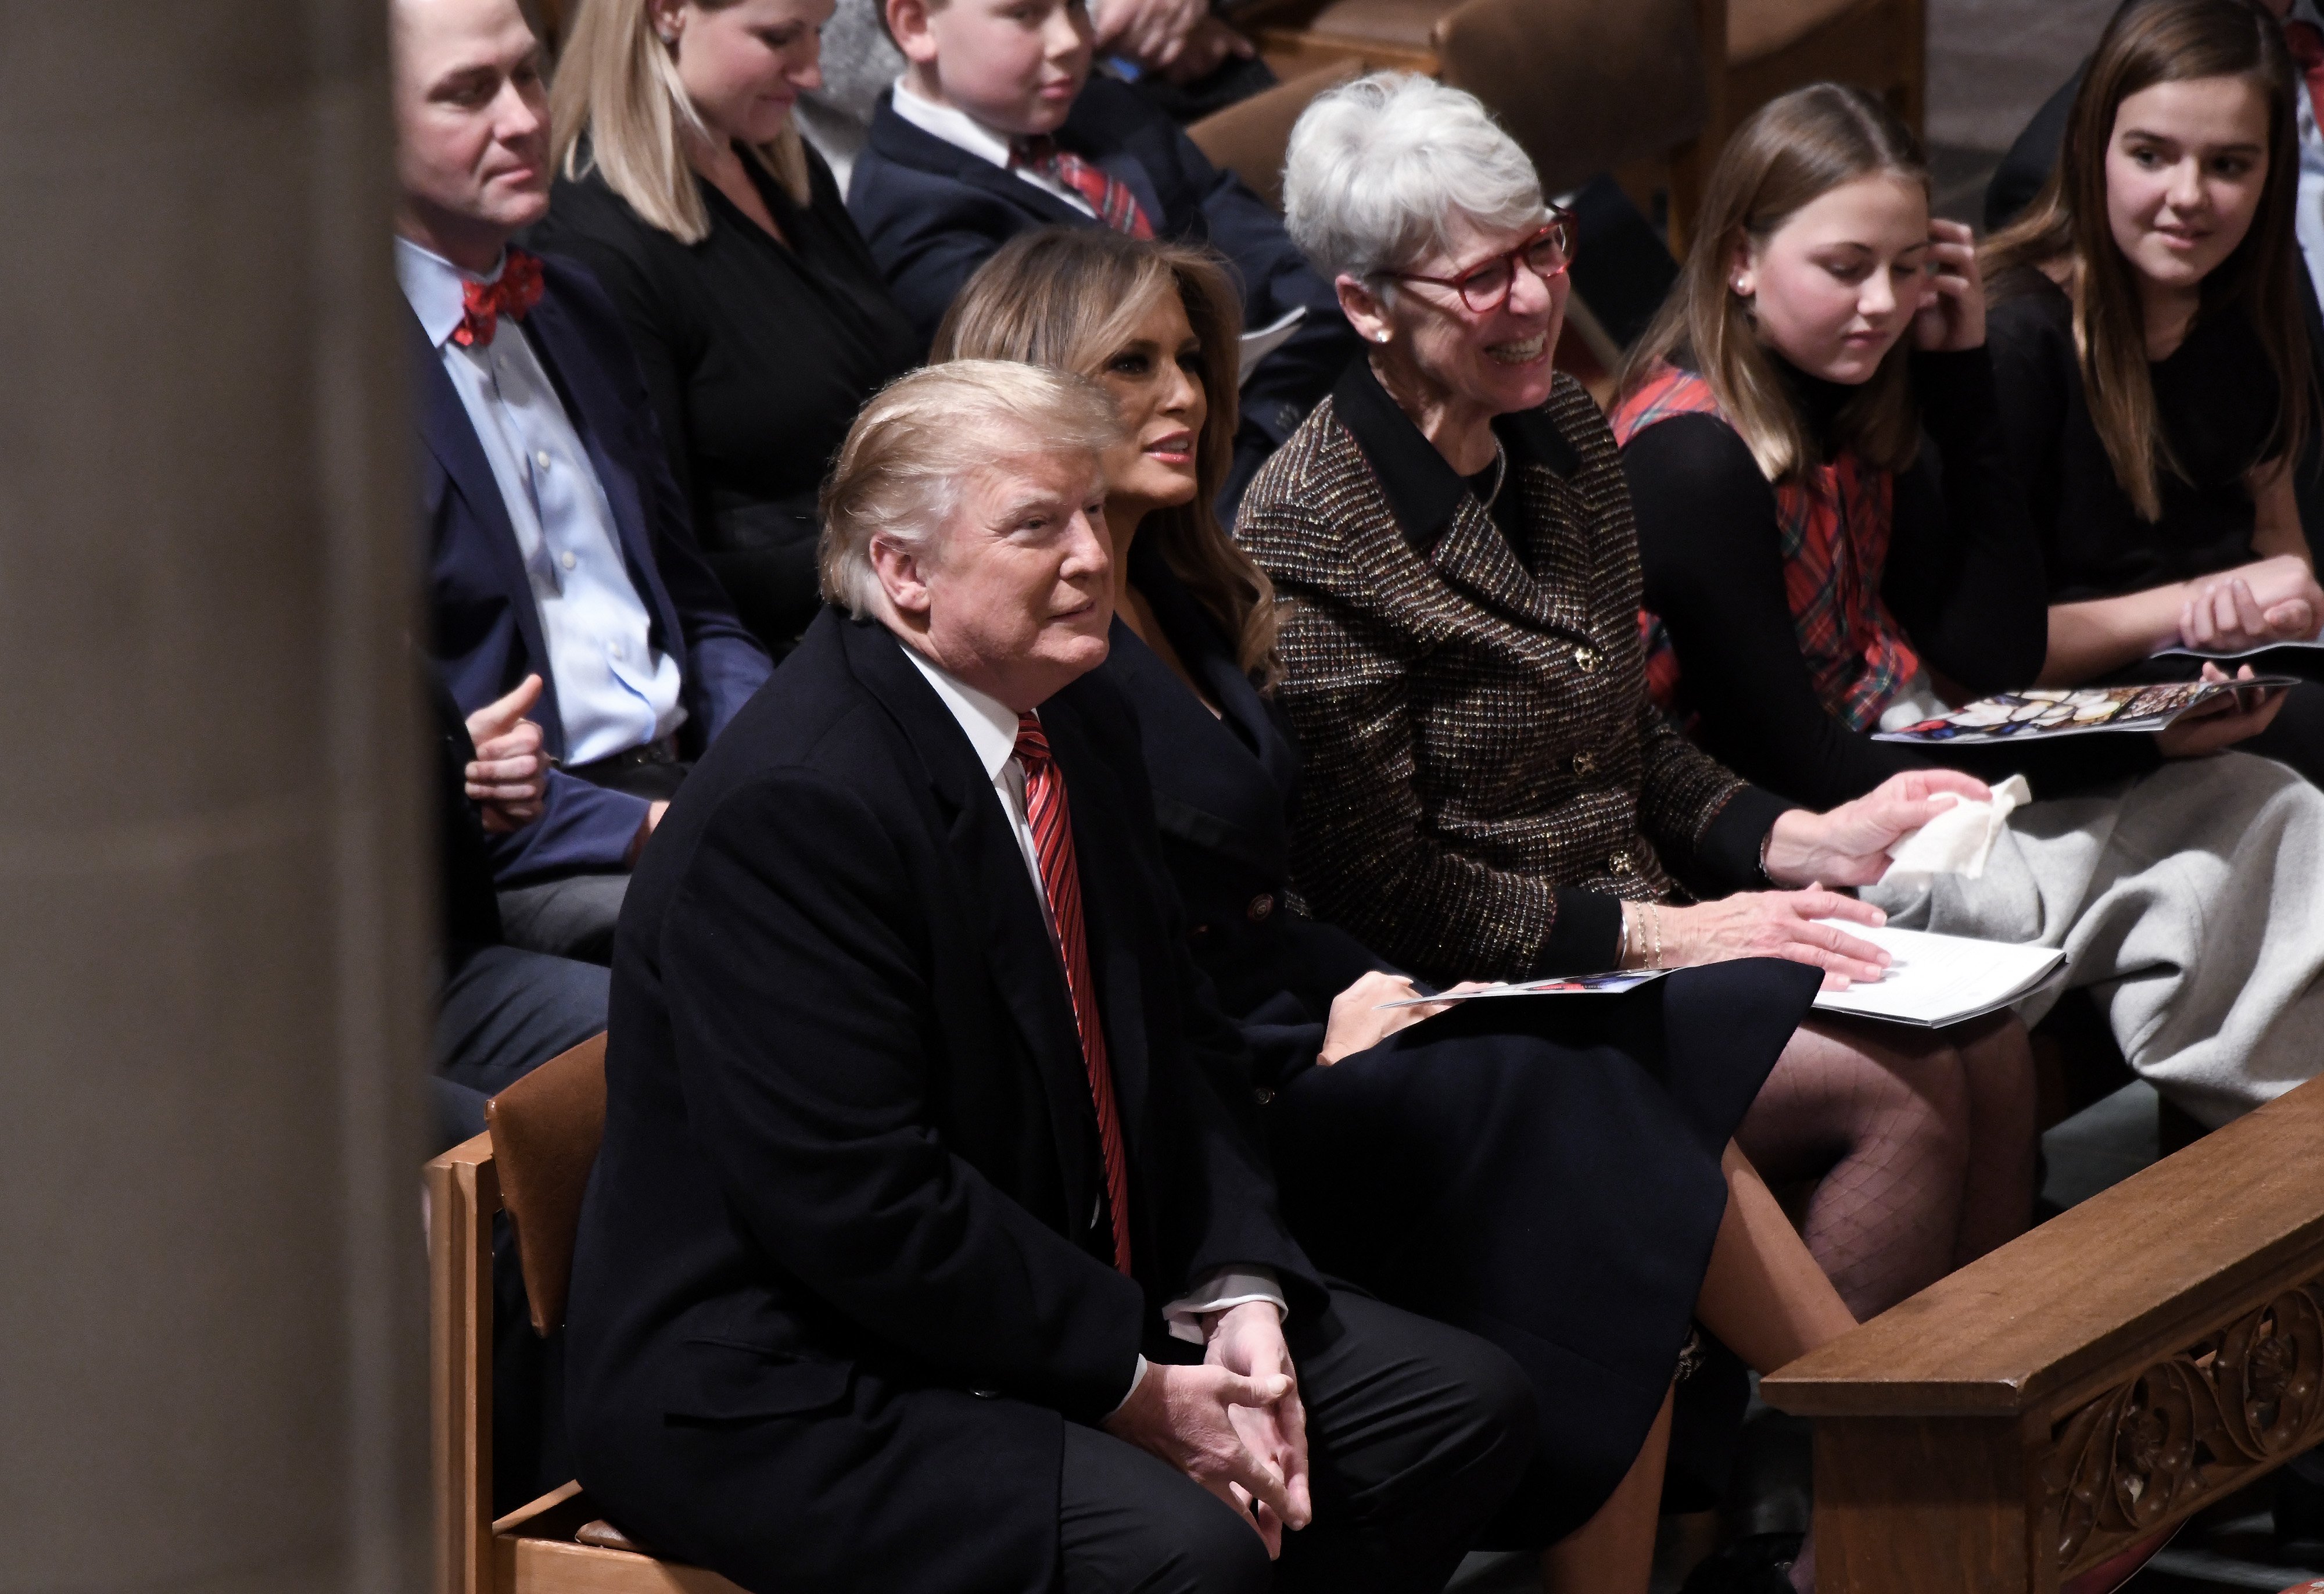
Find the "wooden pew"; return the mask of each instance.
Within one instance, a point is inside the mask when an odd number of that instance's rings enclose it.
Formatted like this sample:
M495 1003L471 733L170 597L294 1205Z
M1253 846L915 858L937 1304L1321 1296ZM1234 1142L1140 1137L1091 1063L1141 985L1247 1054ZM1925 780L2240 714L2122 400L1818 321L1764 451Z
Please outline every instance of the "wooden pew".
M2194 1513L2324 1440L2324 1080L2316 1080L2200 1140L1761 1381L1762 1397L1778 1409L1813 1419L1818 1576L1821 1594L2042 1594Z

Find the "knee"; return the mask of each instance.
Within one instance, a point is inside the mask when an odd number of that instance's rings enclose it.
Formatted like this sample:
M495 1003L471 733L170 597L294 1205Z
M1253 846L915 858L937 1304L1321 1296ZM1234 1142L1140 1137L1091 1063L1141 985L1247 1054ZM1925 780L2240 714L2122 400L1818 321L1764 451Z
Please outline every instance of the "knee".
M1513 1487L1534 1456L1538 1426L1537 1399L1530 1381L1512 1357L1488 1341L1465 1333L1448 1333L1434 1354L1449 1382L1445 1442L1435 1450L1459 1472L1463 1491L1495 1498Z
M1268 1594L1272 1580L1272 1564L1264 1544L1252 1524L1213 1497L1205 1495L1182 1513L1167 1532L1157 1534L1143 1547L1146 1566L1142 1574L1121 1585L1145 1594Z

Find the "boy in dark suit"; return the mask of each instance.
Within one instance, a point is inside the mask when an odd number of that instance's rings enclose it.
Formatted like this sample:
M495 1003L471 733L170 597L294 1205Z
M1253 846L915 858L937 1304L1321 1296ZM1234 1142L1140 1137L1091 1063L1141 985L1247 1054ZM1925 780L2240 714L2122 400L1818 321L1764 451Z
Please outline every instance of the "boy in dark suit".
M1359 348L1329 286L1309 266L1274 213L1240 179L1213 166L1166 115L1122 82L1092 74L1092 25L1084 0L885 0L887 25L907 60L906 72L879 107L850 182L849 205L899 301L930 338L961 285L1010 236L1045 225L1095 226L1217 247L1240 275L1248 329L1268 328L1296 310L1302 316L1287 340L1259 361L1241 387L1241 428L1220 510L1228 519L1246 480L1336 381Z

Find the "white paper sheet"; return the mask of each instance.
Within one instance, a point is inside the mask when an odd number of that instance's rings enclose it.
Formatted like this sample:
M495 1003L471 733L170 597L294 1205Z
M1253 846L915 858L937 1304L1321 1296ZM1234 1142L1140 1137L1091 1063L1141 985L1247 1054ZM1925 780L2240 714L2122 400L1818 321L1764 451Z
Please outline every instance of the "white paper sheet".
M1305 314L1305 306L1295 306L1277 320L1263 328L1243 332L1240 337L1238 386L1248 382L1259 362L1288 340Z
M1876 928L1834 918L1822 922L1888 951L1894 959L1881 981L1821 992L1813 1006L1824 1011L1933 1027L1964 1021L2008 1005L2045 985L2063 966L2066 955L2059 950L1927 933L1886 927Z
M1545 978L1533 981L1500 983L1472 991L1447 993L1379 1005L1382 1008L1402 1007L1430 1003L1458 1002L1487 997L1547 996L1615 996L1665 977L1668 970L1629 970Z

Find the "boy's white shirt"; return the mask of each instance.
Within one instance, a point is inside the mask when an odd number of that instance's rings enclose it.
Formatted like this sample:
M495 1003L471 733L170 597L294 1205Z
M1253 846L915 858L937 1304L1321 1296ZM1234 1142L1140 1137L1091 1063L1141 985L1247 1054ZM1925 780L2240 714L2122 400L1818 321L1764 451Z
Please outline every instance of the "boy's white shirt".
M1022 166L1011 166L1011 140L955 107L940 105L918 95L908 85L908 77L899 76L893 88L893 107L899 116L929 134L991 163L1072 206L1082 214L1095 219L1098 213L1078 191Z

